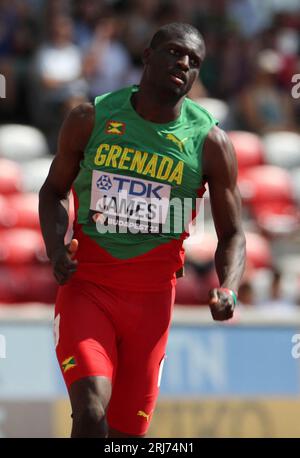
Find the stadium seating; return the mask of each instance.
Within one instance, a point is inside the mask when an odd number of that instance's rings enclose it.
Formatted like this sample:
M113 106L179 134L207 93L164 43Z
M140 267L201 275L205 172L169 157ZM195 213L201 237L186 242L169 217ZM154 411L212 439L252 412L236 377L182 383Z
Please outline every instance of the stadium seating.
M287 132L283 131L281 132L274 132L264 135L262 139L264 144L265 156L265 163L288 169L292 169L295 167L300 167L300 134L293 132Z
M30 228L35 229L39 231L40 225L39 227L38 206L38 195L35 193L23 193L11 196L6 199L8 205L10 209L14 214L15 218L14 226L21 228Z
M22 188L24 192L34 192L38 193L48 174L49 169L54 156L48 156L44 157L35 159L22 164Z
M298 204L299 207L300 205L300 167L297 167L290 172L291 174L292 183L294 196ZM300 150L299 153L300 155Z
M35 230L26 228L13 228L2 232L1 231L0 245L0 249L2 253L1 257L1 261L6 263L7 265L14 264L21 264L36 263L43 257L43 253L45 250L41 234Z
M289 234L299 228L300 217L298 208L296 204L292 182L290 174L285 170L279 167L267 165L263 165L250 168L242 173L239 178L239 186L244 202L249 205L252 213L260 229L272 236Z
M232 142L236 152L238 163L239 173L250 167L256 166L260 165L264 163L264 146L259 136L256 134L244 131L229 131L228 135Z
M45 250L39 228L38 213L38 198L36 193L23 193L26 188L24 184L24 167L27 161L32 161L33 158L45 155L49 151L43 134L36 129L28 126L14 125L5 125L0 128L0 303L25 303L30 301L43 302L53 302L56 285L50 271L50 266L46 262ZM27 182L34 182L31 166L31 177L27 176ZM31 185L30 190L37 191ZM45 273L47 269L47 280Z
M217 245L217 239L214 233L207 232L201 235L195 235L186 240L185 244L187 267L184 278L178 279L176 293L176 303L180 304L195 305L206 305L208 297L208 290L218 286L218 278L213 264L214 256ZM246 232L246 240L247 262L246 269L247 275L251 275L251 273L258 269L268 269L272 267L273 263L272 251L269 241L260 234L252 232Z
M15 264L16 265L4 266L6 267L0 265L0 303L9 304L17 304L19 305L33 302L52 305L54 303L58 287L52 275L51 270L49 265Z
M33 127L17 124L8 124L0 127L0 157L2 157L19 162L23 162L47 155L49 153L47 143L45 137L40 130Z
M3 195L0 194L0 236L1 234L1 230L10 228L11 227L15 226L16 222L16 215L13 209L9 206L7 197Z
M57 285L52 275L50 266L48 262L43 241L40 233L36 230L26 228L15 228L8 230L1 230L0 235L0 303L22 303L29 302L54 303Z
M265 155L265 162L272 165L278 166L283 168L292 169L295 167L300 167L300 134L292 132L281 131L279 132L269 133L265 135L262 140L264 145Z
M15 162L0 157L0 194L7 195L16 193L21 192L22 188L22 170L20 166Z
M246 244L247 260L248 268L256 269L267 268L271 268L273 263L271 247L267 239L258 233L246 232Z

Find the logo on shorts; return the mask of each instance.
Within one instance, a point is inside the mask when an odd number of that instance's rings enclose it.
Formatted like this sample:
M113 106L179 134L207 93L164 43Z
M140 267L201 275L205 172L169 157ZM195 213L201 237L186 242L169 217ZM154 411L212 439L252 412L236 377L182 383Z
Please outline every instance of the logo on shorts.
M140 416L145 418L147 422L149 422L151 414L153 413L151 412L148 414L147 415L144 411L140 410L137 412L137 416Z
M77 366L76 365L76 362L74 357L72 356L70 357L69 357L62 362L62 368L64 373L66 372L73 367Z
M96 185L98 189L108 191L113 186L111 181L109 177L110 176L105 175L101 175L98 180L97 179Z
M111 134L122 135L125 133L125 124L124 122L120 122L111 120L106 123L106 127L105 131L107 134Z

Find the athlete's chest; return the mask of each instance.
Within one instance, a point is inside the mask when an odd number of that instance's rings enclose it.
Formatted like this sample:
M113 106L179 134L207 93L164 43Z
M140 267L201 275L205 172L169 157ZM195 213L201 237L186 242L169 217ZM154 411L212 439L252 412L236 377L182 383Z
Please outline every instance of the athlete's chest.
M185 180L191 180L194 174L199 177L201 170L200 157L193 132L188 125L183 124L174 128L158 128L147 124L140 125L132 120L128 120L121 116L116 116L112 119L104 119L98 124L97 132L85 153L84 164L89 168L115 173L120 173L131 176L144 177L177 186L183 184Z

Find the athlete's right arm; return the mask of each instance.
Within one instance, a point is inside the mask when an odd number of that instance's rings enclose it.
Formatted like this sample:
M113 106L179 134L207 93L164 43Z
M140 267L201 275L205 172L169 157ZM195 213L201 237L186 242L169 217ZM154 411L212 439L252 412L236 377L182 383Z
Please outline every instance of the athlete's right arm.
M39 216L42 233L46 247L47 254L51 262L54 275L59 284L65 284L76 269L76 261L72 260L72 256L77 248L78 242L73 239L70 245L65 245L64 239L68 226L68 196L73 182L79 171L80 162L83 157L85 147L93 130L95 114L93 105L88 103L84 103L73 109L66 118L60 130L58 141L58 149L50 168L49 173L39 193Z

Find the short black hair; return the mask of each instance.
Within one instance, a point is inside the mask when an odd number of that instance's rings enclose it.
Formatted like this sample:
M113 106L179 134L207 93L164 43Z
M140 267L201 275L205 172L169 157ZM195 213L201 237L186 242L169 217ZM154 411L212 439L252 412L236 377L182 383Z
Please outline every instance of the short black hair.
M170 23L163 26L159 28L152 38L150 44L150 48L154 49L170 35L192 35L196 36L199 41L202 45L205 52L205 47L204 40L201 34L197 28L190 24L186 23L181 23L173 22L175 23Z

